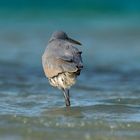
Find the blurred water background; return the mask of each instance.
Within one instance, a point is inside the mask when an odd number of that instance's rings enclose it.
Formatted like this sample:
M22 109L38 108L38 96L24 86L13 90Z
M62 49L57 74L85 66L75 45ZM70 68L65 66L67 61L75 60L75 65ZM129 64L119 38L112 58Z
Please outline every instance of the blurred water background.
M136 0L78 0L73 0L69 1L61 0L41 0L43 1L32 0L28 1L24 0L8 0L4 1L0 1L0 139L3 140L65 140L124 140L140 140L140 1ZM68 35L82 42L83 47L79 47L83 52L84 69L81 74L76 85L71 90L71 98L72 106L69 110L65 108L63 96L60 91L50 86L43 72L41 62L41 56L45 48L51 33L56 30L62 30L68 33Z

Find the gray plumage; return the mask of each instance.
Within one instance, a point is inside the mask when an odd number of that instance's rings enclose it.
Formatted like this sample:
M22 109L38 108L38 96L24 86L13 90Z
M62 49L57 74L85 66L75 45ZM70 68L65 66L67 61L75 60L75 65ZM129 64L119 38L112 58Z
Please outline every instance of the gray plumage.
M81 70L83 67L81 55L82 52L77 49L74 45L81 45L81 43L72 39L67 36L67 34L61 31L57 31L59 32L54 32L51 37L44 53L42 57L42 61L43 67L46 77L48 77L50 84L53 86L63 90L66 103L66 106L70 106L69 88L74 84L75 84L75 82L77 75L79 75Z

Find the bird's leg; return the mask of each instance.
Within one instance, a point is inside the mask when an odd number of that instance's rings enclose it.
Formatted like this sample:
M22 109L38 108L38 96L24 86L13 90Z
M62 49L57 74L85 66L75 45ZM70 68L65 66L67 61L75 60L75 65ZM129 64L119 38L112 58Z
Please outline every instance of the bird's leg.
M64 96L65 100L66 106L70 106L70 101L69 90L67 89L62 89L63 91Z

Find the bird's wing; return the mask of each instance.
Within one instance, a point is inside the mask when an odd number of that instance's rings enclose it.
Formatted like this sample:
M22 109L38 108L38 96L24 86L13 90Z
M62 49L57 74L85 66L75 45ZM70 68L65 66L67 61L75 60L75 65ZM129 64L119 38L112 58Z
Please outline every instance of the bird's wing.
M46 76L50 78L51 77L57 76L59 73L66 72L76 72L77 70L77 68L75 64L74 63L70 63L70 59L69 59L65 57L65 60L63 56L63 58L50 57L46 58L48 57L42 57L43 67L44 71L46 75Z
M63 55L56 58L60 59L65 62L72 62L73 61L73 57L71 56L65 56Z
M47 77L52 77L56 76L60 73L65 72L76 72L78 69L79 62L81 61L81 56L79 56L79 50L76 48L68 45L67 42L65 45L65 42L59 43L56 42L49 44L47 49L42 58L42 60L44 71ZM56 45L60 44L59 45L59 46Z
M65 56L61 56L60 58L57 58L57 61L59 61L59 63L63 72L76 72L78 70L76 64L74 62L72 57L68 56L69 57Z

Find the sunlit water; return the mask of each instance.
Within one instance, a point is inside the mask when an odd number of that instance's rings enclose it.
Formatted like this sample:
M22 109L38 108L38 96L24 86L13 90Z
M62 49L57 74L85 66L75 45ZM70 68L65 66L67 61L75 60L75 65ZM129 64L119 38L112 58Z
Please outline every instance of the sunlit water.
M139 39L140 35L138 25L127 24L127 28L123 25L128 21L120 19L120 22L123 28L120 27L114 20L102 20L96 19L95 21L83 22L84 25L88 24L87 28L80 31L81 27L77 28L66 24L64 29L70 26L69 33L78 34L74 36L77 37L84 42L83 53L85 68L78 79L76 85L72 87L70 91L72 108L66 108L64 103L63 94L58 90L50 86L42 71L41 62L41 55L45 47L45 45L49 36L47 32L53 29L52 25L46 21L40 23L36 21L23 23L19 20L16 26L10 19L10 24L6 20L1 23L0 43L2 47L0 49L0 139L9 140L30 140L32 139L37 140L41 139L42 140L50 139L57 140L94 140L123 140L140 140L140 73L138 70L139 66L140 68L138 47L140 43ZM109 21L114 21L113 27L110 27ZM91 25L93 25L95 32L89 30ZM130 32L137 27L137 32L133 33ZM119 32L125 27L124 33ZM107 27L112 30L107 32ZM75 20L77 25L80 22ZM52 29L45 29L49 26ZM117 45L123 48L116 48ZM102 21L105 27L102 27ZM117 32L117 28L121 30ZM112 33L113 30L117 34ZM135 42L131 41L135 38ZM126 48L122 47L124 44ZM8 26L2 26L6 24ZM133 50L131 47L132 44Z

